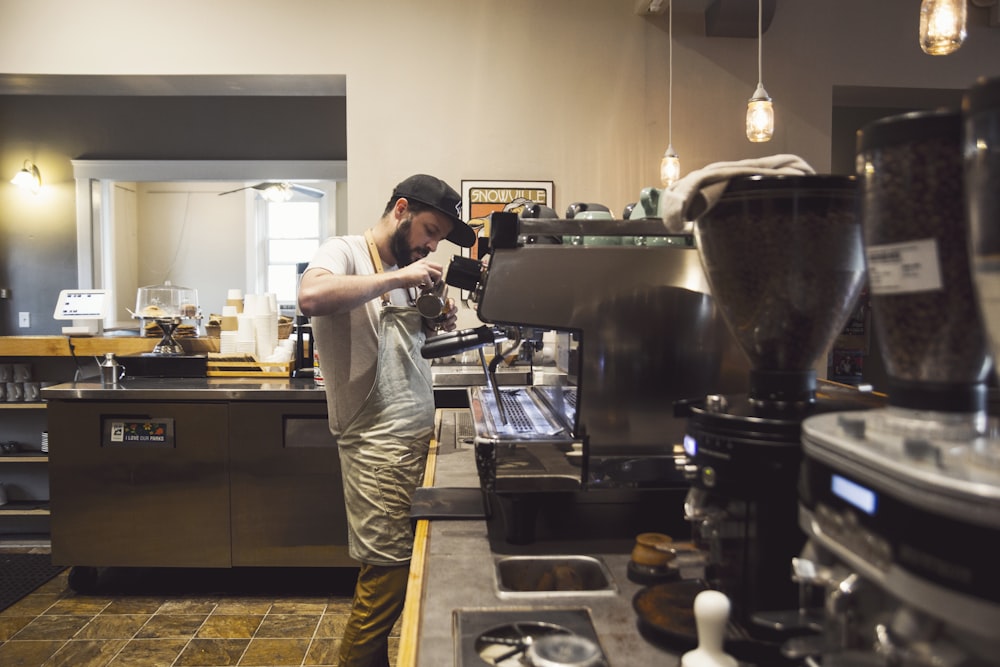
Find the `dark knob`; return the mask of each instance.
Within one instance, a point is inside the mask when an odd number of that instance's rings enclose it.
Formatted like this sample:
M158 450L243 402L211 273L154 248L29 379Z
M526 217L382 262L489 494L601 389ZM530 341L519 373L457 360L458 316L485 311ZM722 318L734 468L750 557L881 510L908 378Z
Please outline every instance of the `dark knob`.
M482 272L482 266L480 261L460 256L454 256L451 261L447 270L445 282L449 285L465 290L474 291L479 284Z

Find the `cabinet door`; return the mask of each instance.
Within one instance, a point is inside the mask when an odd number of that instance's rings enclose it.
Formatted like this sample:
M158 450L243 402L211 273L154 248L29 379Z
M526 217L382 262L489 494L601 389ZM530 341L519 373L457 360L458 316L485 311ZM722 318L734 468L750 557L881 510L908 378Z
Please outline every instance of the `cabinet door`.
M49 420L52 562L72 566L125 566L226 567L231 566L228 449L228 409L225 403L193 402L116 402L74 400L49 402ZM150 425L150 436L140 435L144 425ZM158 425L170 434L156 434Z
M230 405L230 438L233 565L251 566L348 566L357 564L347 556L347 528L337 444L327 428L326 402L300 402L238 402Z

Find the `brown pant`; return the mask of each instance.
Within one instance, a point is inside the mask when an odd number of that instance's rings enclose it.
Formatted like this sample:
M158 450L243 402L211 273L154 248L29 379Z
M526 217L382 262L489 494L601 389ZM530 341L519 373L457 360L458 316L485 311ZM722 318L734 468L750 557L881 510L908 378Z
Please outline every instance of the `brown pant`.
M391 566L381 566L362 564L355 589L351 614L346 626L340 649L339 667L389 667L388 654L388 639L390 632L403 609L409 573L409 565Z

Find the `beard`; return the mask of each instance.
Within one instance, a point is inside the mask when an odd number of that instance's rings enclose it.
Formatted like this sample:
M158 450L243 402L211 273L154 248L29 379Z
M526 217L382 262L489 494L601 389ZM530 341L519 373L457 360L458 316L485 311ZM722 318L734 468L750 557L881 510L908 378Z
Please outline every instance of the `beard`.
M400 268L404 267L419 259L426 257L429 253L429 249L425 248L414 248L410 246L409 237L412 224L412 216L407 216L398 226L390 238L390 248L397 261L397 266Z

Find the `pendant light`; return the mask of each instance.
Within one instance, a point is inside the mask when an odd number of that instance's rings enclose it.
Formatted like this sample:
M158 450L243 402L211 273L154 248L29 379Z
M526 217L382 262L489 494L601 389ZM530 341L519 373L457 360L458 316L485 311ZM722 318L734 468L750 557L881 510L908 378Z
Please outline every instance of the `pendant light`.
M926 53L932 55L947 55L957 50L963 44L967 34L966 29L966 17L967 11L966 0L922 0L920 11L919 38L921 49Z
M660 167L660 177L663 187L669 186L678 180L680 175L680 165L679 158L672 145L672 86L673 82L672 67L672 0L670 0L668 11L668 74L669 78L668 89L668 146L661 160Z
M746 125L746 136L752 142L767 142L772 138L774 129L774 114L771 100L763 86L762 79L762 6L763 0L758 0L758 81L757 86L747 106Z

